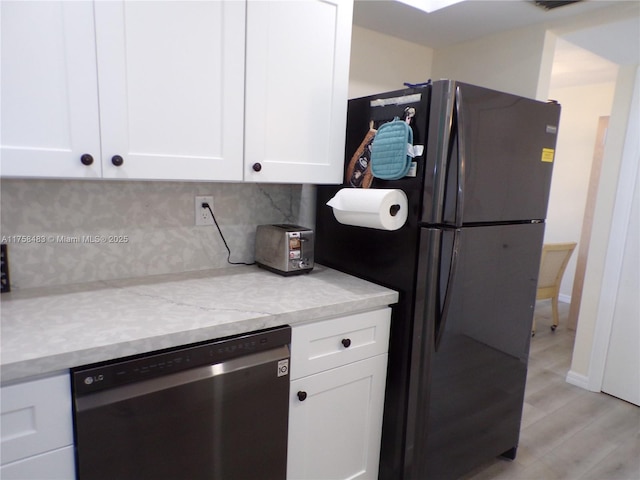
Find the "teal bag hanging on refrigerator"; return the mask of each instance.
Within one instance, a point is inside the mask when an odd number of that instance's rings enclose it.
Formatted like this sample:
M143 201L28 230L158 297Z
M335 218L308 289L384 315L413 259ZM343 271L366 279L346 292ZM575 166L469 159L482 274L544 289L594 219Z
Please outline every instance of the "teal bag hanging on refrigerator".
M396 117L393 121L384 124L379 127L371 148L371 170L374 177L386 180L396 180L405 177L410 169L412 158L408 153L408 145L413 144L413 133L411 127L405 122Z

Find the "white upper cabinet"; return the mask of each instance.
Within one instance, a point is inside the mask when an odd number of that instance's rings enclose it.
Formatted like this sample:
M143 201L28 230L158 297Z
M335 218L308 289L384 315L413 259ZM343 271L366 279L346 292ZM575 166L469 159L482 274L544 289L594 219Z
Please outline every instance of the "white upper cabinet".
M2 118L0 175L7 177L38 177L237 181L303 183L338 183L342 181L353 0L243 1L49 1L37 2L5 0L0 2L2 26Z
M244 94L244 45L245 3L236 1L220 2L146 1L142 2L95 2L98 71L100 88L100 115L102 137L103 176L109 178L183 179L242 181Z
M0 173L4 176L74 177L96 178L101 176L99 119L93 5L89 2L37 2L0 1L2 60L0 90L1 118L0 141ZM85 153L93 158L85 157L86 166L80 160Z
M245 129L245 180L258 182L341 183L343 174L344 150L353 0L257 1L249 0L247 8L246 106Z
M243 151L245 3L233 1L184 2L178 1L139 2L50 2L2 1L2 175L69 178L96 177L132 179L242 180Z

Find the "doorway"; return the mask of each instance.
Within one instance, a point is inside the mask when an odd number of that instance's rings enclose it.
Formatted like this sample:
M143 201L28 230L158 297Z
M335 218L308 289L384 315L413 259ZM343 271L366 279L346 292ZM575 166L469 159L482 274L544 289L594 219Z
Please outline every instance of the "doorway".
M559 37L556 43L549 93L549 98L556 100L561 104L562 110L547 219L545 243L578 242L576 253L572 257L564 275L560 292L561 310L560 327L576 331L594 212L610 113L612 108L618 70L618 65ZM537 330L549 327L543 322Z

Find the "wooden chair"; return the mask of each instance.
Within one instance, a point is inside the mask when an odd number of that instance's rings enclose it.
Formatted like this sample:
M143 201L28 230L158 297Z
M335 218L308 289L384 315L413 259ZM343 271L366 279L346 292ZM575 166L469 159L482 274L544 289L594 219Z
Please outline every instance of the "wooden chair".
M553 323L550 330L554 331L557 327L559 322L558 305L559 290L563 275L570 258L577 244L574 242L566 243L552 243L543 245L537 290L536 300L551 299L552 303L552 309ZM532 336L535 335L535 318L534 318L532 330Z

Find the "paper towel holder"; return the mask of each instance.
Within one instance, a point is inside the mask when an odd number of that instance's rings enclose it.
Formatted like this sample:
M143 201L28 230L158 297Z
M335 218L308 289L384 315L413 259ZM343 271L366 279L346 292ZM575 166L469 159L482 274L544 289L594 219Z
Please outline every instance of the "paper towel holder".
M408 214L407 197L404 191L397 189L375 189L341 188L326 204L333 209L334 216L339 223L345 225L391 231L400 229L406 222Z

